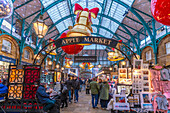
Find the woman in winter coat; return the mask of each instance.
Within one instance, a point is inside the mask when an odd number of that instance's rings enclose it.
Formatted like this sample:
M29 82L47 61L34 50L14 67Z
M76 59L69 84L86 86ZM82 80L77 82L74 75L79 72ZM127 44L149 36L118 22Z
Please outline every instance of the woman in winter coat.
M106 109L107 107L108 102L109 98L109 89L110 87L107 81L108 80L104 80L104 81L100 86L100 96L101 104L101 108Z

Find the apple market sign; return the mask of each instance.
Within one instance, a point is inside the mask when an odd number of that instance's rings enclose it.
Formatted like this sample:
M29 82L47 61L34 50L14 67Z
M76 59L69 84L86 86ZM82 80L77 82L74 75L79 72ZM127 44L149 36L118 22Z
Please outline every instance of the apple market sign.
M90 36L82 36L80 37L70 37L58 39L54 42L56 46L56 48L57 48L68 45L77 44L98 44L108 46L113 48L117 46L115 45L117 45L118 41L113 39L100 37Z

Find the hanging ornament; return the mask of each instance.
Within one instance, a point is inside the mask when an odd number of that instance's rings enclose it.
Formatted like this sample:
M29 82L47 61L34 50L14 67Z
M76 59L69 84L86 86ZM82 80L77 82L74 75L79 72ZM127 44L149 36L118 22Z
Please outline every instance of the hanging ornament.
M79 66L83 69L85 69L86 63L81 63Z
M49 53L50 55L57 55L57 53L56 53L56 49L55 50L56 47L55 44L53 43L48 46L46 52ZM49 43L50 43L54 41L56 41L50 38L49 40ZM52 49L54 49L52 52L50 52ZM50 53L49 53L50 52Z
M75 44L71 45L69 45L61 47L64 52L68 54L77 54L82 50L84 46ZM60 38L66 38L67 36L67 32L70 30L67 30L67 31L61 34Z
M94 66L92 63L88 62L87 63L85 62L81 63L79 66L83 69L85 69L86 64L88 67L88 69L92 69Z
M7 18L11 16L13 11L13 4L11 0L0 0L0 18Z
M65 61L66 59L64 67L67 68L71 68L69 61L72 59L70 58L65 57Z
M55 44L53 43L48 46L46 52L49 53L50 55L57 55L56 50L53 50L52 52L50 52L52 49L55 49L56 46L55 46ZM55 40L51 39L51 38L49 39L49 43L52 42ZM49 52L50 52L50 53Z
M118 48L116 49L114 48L111 49L114 51L108 52L108 60L111 61L118 61L124 59L124 57L123 57L121 52L117 50L118 49L121 49L120 48L122 41L123 40L119 40L119 42L116 47L116 48Z
M88 67L88 69L91 69L95 66L91 63L87 63Z
M91 34L93 31L91 26L92 24L92 17L95 18L96 18L99 11L99 8L94 8L90 10L88 8L84 8L84 9L78 4L76 2L75 7L74 14L77 15L75 24L73 28L67 33L68 37L84 36L91 36ZM79 44L82 45L91 45L89 44Z
M165 25L170 26L170 0L151 0L151 12L155 20L156 20L161 23Z

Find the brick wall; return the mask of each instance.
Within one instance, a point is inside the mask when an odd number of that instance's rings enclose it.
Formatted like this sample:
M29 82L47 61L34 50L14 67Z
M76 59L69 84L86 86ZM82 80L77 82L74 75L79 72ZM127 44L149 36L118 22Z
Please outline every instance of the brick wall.
M157 59L157 63L160 65L165 65L163 64L167 65L170 65L170 54L166 54L166 49L165 44L168 42L170 42L170 35L165 36L163 39L162 39L158 45L158 50ZM142 50L142 54L141 55L144 62L145 63L153 62L155 65L155 60L152 47L148 46L146 47ZM151 57L152 59L148 61L146 61L146 52L148 51L151 50Z
M18 44L16 40L10 36L6 35L2 35L1 37L0 35L0 55L6 56L14 59L18 59L19 57L19 48ZM9 41L11 44L11 53L9 53L2 51L2 46L3 40Z
M152 47L149 46L145 47L142 51L141 58L142 58L144 63L146 63L153 62L155 65L155 60ZM151 60L146 61L146 52L149 52L147 51L151 51Z
M165 36L163 39L162 39L158 45L158 57L157 55L158 59L158 64L161 65L165 65L163 64L167 65L170 65L170 54L166 54L166 48L165 44L168 42L170 42L170 35Z
M32 64L34 59L34 53L32 49L33 48L31 48L27 46L27 47L24 48L22 56L22 61L25 62ZM29 54L29 59L26 59L24 58L25 50L29 51L30 55Z

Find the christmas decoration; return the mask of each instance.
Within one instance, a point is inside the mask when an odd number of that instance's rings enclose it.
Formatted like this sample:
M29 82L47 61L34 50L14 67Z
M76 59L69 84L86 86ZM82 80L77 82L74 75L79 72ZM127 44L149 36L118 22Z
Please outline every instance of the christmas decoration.
M0 0L0 18L7 18L11 16L13 11L13 4L11 0Z
M69 45L61 47L64 52L68 54L77 54L82 50L84 46L75 44L71 45ZM67 36L67 32L70 30L67 30L67 31L62 34L61 34L60 38L66 38Z
M169 11L170 7L170 0L151 0L151 12L153 16L155 19L156 20L161 23L165 25L170 26L170 9Z

